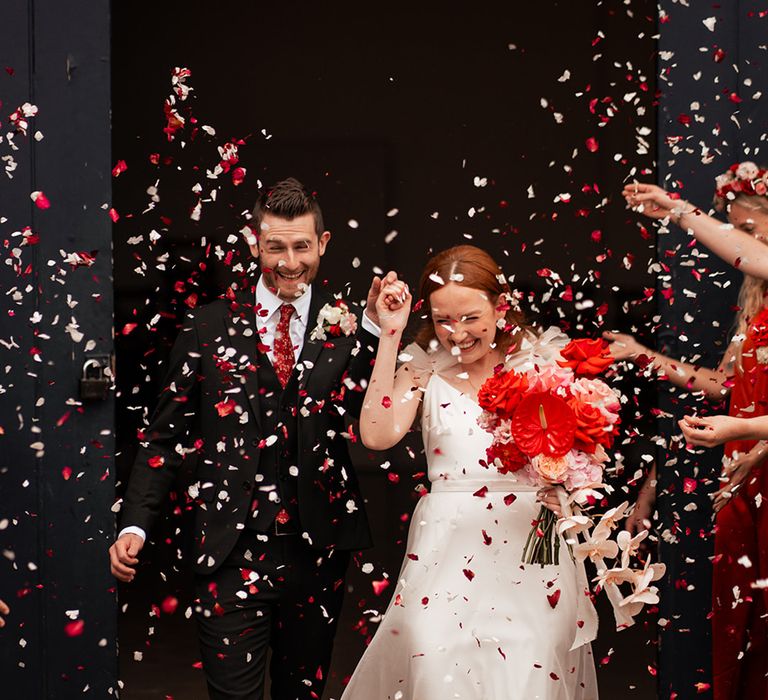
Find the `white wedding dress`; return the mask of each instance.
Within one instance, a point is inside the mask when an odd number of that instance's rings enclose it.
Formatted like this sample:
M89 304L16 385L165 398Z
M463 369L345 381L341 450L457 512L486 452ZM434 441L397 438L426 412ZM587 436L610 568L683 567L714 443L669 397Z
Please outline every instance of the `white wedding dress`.
M561 542L559 566L522 565L523 545L539 510L534 488L516 483L513 474L504 475L480 465L492 437L477 425L480 406L446 380L457 373L449 354L438 350L438 361L429 355L432 373L423 396L422 427L431 491L419 500L412 519L404 562L391 601L380 626L350 680L341 700L536 700L592 700L598 698L594 664L589 641L595 637L596 623L595 611L585 593L586 579L582 568L573 564L565 544ZM424 365L427 355L416 346L408 346L415 365Z

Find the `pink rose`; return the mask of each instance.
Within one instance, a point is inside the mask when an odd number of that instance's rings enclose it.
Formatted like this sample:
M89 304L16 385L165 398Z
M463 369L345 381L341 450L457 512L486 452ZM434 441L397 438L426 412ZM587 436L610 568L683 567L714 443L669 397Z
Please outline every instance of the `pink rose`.
M613 390L603 381L596 379L579 378L570 387L571 394L581 402L596 405L611 425L618 421L620 409L620 402L619 398Z

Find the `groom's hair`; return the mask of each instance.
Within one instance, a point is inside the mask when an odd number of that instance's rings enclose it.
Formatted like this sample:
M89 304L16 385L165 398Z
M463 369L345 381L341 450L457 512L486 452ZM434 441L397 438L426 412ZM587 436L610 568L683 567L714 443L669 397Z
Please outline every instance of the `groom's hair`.
M288 220L311 213L315 222L315 231L318 237L324 232L323 217L315 193L308 194L302 183L295 178L289 177L264 190L259 197L252 212L253 216L252 227L259 236L263 218L266 213Z

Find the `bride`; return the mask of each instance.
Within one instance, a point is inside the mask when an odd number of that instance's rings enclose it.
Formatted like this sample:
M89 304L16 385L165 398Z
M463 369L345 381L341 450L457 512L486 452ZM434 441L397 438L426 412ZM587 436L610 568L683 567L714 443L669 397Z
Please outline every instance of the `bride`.
M360 422L361 439L368 448L381 451L398 444L419 414L431 486L430 493L421 498L412 518L404 562L387 612L343 694L343 700L393 700L500 699L592 700L598 696L590 643L596 631L596 617L586 592L585 573L565 554L558 565L522 565L523 546L541 502L559 514L559 504L554 490L541 492L516 482L513 474L502 475L484 461L492 437L476 424L481 411L476 398L479 389L506 357L522 363L537 357L552 357L564 345L564 337L553 330L537 337L510 303L510 290L499 267L484 250L464 244L444 251L431 258L422 275L419 294L424 322L415 343L405 349L405 362L396 370L399 345L409 317L412 297L402 281L385 288L377 303L383 331Z

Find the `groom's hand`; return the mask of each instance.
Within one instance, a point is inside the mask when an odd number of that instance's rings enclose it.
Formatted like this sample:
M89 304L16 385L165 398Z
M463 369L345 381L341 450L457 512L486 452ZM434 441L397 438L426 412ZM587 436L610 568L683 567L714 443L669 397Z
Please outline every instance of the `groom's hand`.
M374 275L367 297L366 307L364 312L368 317L376 326L380 327L381 325L376 305L377 301L382 289L387 286L398 280L397 273L393 271L389 271L383 278Z
M110 560L110 568L112 575L121 581L126 582L132 581L135 575L136 571L134 567L138 562L138 555L144 545L144 540L138 535L131 533L127 533L118 538L109 550Z

